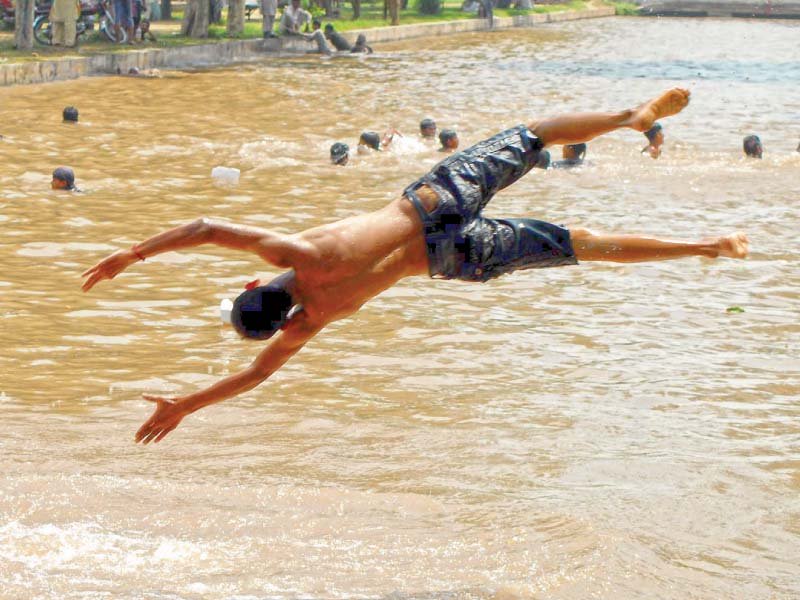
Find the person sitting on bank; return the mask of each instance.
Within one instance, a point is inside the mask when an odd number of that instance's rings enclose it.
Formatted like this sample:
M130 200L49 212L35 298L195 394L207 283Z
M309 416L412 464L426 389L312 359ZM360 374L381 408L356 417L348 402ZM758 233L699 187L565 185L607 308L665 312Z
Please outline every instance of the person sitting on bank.
M436 123L433 119L429 118L424 118L420 123L420 133L421 137L428 139L433 139L436 137L437 129Z
M550 165L554 168L566 169L575 167L583 164L587 148L586 143L581 143L577 144L573 144L562 146L562 160L556 161Z
M747 157L761 159L763 154L763 145L758 135L747 135L743 141L743 149L744 153Z
M442 129L439 134L439 140L441 144L439 151L442 152L450 153L456 150L459 144L459 140L455 130L449 129Z
M74 171L69 167L63 167L63 166L55 169L52 174L51 188L54 190L78 191L75 185L75 180Z
M301 4L300 0L291 0L290 4L286 6L281 18L279 27L282 35L293 36L299 36L310 41L316 42L318 48L318 52L325 54L330 54L332 53L326 42L325 37L320 29L321 23L315 19L313 21L313 31L309 33L303 33L302 29L304 25L307 32L308 26L312 21L312 17L309 12L301 8Z
M346 143L338 142L332 145L330 149L330 157L332 165L345 166L349 160L349 147Z
M344 52L351 52L352 47L343 36L334 29L334 25L330 23L325 25L324 34L327 40L335 47L337 51Z
M351 53L361 53L372 54L373 50L366 42L366 38L365 34L359 34L356 41L355 45L351 48Z
M62 116L63 122L73 122L77 123L79 119L79 114L78 109L72 106L66 106L62 112Z
M656 159L660 157L661 153L661 147L664 142L664 135L662 126L658 123L655 123L651 128L644 132L645 137L648 139L648 145L642 149L641 153L647 152L651 158Z
M646 236L595 233L582 227L566 228L532 218L493 219L481 214L496 194L528 173L544 147L584 142L625 127L642 133L657 119L679 113L689 102L689 91L677 88L632 109L601 113L563 114L518 125L444 160L397 195L393 201L377 210L290 234L200 218L155 235L128 248L118 250L84 272L83 292L87 292L101 281L113 279L128 268L159 254L211 244L249 252L283 272L267 284L247 289L234 301L230 320L239 335L251 340L269 341L248 367L207 387L174 397L144 394L156 409L134 435L137 443L159 442L193 412L248 391L267 380L331 323L355 315L367 302L406 278L417 276L465 281L473 286L516 271L606 261L622 263L674 260L692 256L746 258L749 240L742 232L691 241L676 241ZM529 367L530 385L536 385L535 368ZM179 301L172 308L180 314L184 308ZM681 270L677 266L668 275L675 278ZM464 291L462 302L469 303L469 293ZM432 306L431 313L438 316L441 312ZM488 332L493 323L482 323Z

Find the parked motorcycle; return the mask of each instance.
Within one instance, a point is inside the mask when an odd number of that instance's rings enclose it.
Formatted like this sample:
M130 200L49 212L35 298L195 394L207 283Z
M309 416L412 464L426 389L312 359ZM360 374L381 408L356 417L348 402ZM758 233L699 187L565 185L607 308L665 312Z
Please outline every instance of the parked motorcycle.
M109 41L123 43L127 42L127 33L124 28L120 28L120 38L117 39L113 16L110 7L109 0L82 0L80 6L81 10L80 15L76 23L76 35L79 37L89 31L93 30L96 22L99 30ZM33 31L36 41L43 45L50 45L52 40L52 25L49 19L49 4L46 12L35 18L33 26Z
M13 0L0 0L0 25L2 25L9 29L15 29L15 6ZM49 3L44 7L38 3L35 4L35 17L49 11Z

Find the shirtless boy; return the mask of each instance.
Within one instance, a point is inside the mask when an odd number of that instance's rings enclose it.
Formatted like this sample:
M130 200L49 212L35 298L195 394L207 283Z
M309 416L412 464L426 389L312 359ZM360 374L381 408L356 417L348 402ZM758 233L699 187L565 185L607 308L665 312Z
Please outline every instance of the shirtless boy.
M289 235L201 219L166 231L125 250L118 251L85 272L84 292L102 280L113 278L129 266L156 254L209 243L255 253L272 266L288 270L268 284L245 291L233 304L232 323L243 337L266 340L278 332L247 369L225 378L206 389L175 398L143 395L158 406L136 434L136 442L160 441L188 415L201 408L252 389L274 373L329 323L355 314L363 304L407 276L423 276L481 282L514 270L575 264L581 261L631 262L675 259L692 256L744 258L749 247L746 236L740 233L694 242L671 241L637 236L596 234L584 229L567 229L532 219L487 219L480 212L496 192L511 184L532 168L544 146L580 143L623 127L646 132L656 120L675 114L688 105L689 91L676 88L636 108L615 113L567 114L512 128L442 161L432 171L408 187L400 197L381 209Z

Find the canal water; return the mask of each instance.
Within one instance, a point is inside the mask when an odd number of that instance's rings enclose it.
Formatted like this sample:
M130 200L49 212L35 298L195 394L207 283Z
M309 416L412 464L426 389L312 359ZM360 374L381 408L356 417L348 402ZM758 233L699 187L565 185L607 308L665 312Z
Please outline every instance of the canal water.
M388 599L795 598L800 594L800 272L798 265L800 101L799 22L609 18L532 29L440 37L381 46L369 59L298 57L148 78L115 77L0 89L0 411L0 598L384 598ZM83 295L80 273L105 255L203 214L289 233L383 206L442 157L415 135L422 117L457 130L463 147L507 127L555 112L628 108L674 85L692 89L691 105L664 124L666 148L657 162L640 153L645 137L625 130L590 143L585 169L533 173L492 200L487 215L536 217L572 226L691 239L743 229L751 236L749 261L695 259L638 265L600 264L518 273L480 286L410 278L370 302L354 317L331 326L263 386L190 416L161 445L135 446L132 435L152 410L140 393L180 394L199 389L248 365L262 346L240 340L218 320L219 300L235 296L249 280L277 273L251 256L209 246L152 258ZM354 144L361 130L392 127L404 133L392 149L333 168L326 153L334 141ZM82 194L49 190L53 168L72 165ZM761 162L742 158L742 137L759 133L766 149ZM216 185L209 176L215 165L241 169L238 186ZM77 105L81 122L62 125L61 109Z

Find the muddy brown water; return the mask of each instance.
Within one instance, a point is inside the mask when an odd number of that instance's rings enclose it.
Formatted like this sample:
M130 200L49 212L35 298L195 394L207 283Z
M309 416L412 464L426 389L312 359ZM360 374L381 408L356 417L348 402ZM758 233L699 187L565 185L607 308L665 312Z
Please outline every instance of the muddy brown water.
M798 249L800 71L797 23L708 20L603 19L517 31L452 36L387 45L367 60L302 57L144 79L102 78L0 90L0 321L3 341L0 356L0 598L793 598L800 595L800 455ZM658 162L642 156L643 136L623 131L591 143L583 170L535 172L493 200L488 214L537 218L598 229L691 238L742 229L751 235L753 255L743 262L692 259L643 265L596 264L515 274L481 286L410 278L372 301L356 317L334 324L272 379L254 391L191 416L159 446L134 446L132 435L151 410L140 393L185 394L246 366L261 346L241 341L218 321L218 304L253 278L276 273L248 255L210 247L156 257L83 295L79 274L101 256L203 214L290 232L380 207L441 157L413 135L423 116L458 130L463 146L543 113L627 107L676 84L692 88L693 102L683 114L664 123L668 143ZM338 169L327 164L328 147L339 140L354 144L360 130L392 126L407 134L394 149ZM50 172L61 163L75 168L81 195L49 191ZM744 161L740 142L747 133L759 133L767 150L763 161ZM208 175L217 164L242 169L238 187L216 186ZM80 124L62 125L59 112L68 103L80 107Z

